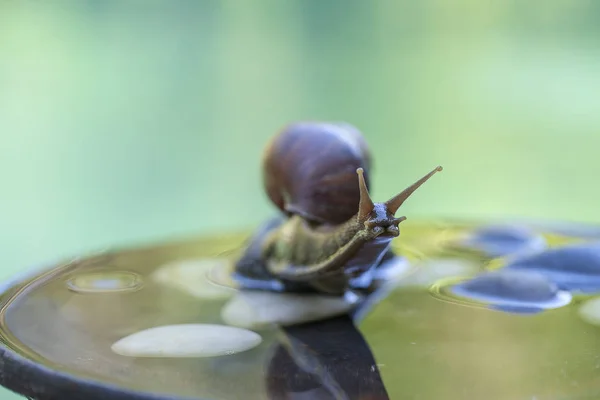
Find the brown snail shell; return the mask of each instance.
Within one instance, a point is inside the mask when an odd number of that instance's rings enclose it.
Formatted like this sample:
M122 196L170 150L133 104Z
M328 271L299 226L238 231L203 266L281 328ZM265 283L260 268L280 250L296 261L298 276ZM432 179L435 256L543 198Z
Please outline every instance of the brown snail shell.
M366 184L369 185L368 171L371 166L370 153L367 144L359 130L348 124L320 122L299 122L287 126L268 143L263 160L263 180L266 191L271 201L281 210L288 215L297 214L311 221L319 223L338 224L343 223L357 213L360 196L356 175L357 168L363 168Z

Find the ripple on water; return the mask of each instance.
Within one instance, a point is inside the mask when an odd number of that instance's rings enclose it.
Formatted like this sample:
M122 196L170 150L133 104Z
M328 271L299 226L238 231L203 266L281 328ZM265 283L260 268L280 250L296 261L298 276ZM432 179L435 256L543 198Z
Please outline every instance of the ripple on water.
M487 303L489 307L502 311L521 313L533 313L564 306L570 303L572 296L567 292L559 290L558 286L541 274L527 271L520 271L500 270L480 274L472 279L447 287L445 291L461 297Z
M543 250L547 245L545 239L528 228L520 225L492 225L480 228L468 234L466 238L461 241L462 246L478 250L483 252L492 257L500 257L512 254Z
M138 332L123 338L113 344L111 348L114 352L122 356L137 357L186 358L211 357L231 355L252 349L261 343L262 339L259 334L245 329L215 324L179 324L155 327Z
M140 275L133 272L125 271L119 271L108 270L104 271L98 271L82 273L76 275L67 280L67 286L69 290L79 293L107 293L133 291L141 288L143 281Z
M508 263L505 268L509 270L535 271L542 274L557 284L559 288L575 292L590 293L600 292L600 242L587 242L550 249L516 259Z

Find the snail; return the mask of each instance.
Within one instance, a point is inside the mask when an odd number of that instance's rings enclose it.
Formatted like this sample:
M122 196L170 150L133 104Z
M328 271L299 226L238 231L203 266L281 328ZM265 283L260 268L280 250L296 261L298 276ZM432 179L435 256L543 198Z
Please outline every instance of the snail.
M443 167L438 166L400 193L383 203L373 202L369 194L369 171L372 162L366 141L357 129L347 124L319 122L302 122L288 125L267 144L262 162L264 187L268 197L281 211L282 217L271 220L258 229L241 258L237 261L235 275L242 282L270 282L270 288L281 287L286 291L308 290L341 296L349 289L352 281L378 265L389 254L392 240L400 235L399 225L406 217L395 217L396 212L411 194Z

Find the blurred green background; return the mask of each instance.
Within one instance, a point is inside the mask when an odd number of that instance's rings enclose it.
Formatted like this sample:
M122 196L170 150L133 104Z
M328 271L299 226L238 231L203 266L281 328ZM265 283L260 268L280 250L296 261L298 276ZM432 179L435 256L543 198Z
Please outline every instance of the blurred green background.
M326 2L319 0L273 1L53 1L0 0L0 241L0 278L5 278L21 269L88 251L206 233L250 229L275 211L261 191L259 162L266 140L287 122L308 119L348 121L362 130L374 153L373 196L383 200L441 163L446 169L406 203L404 214L410 217L496 218L506 216L573 221L600 222L597 177L600 165L600 3L589 1L373 1Z

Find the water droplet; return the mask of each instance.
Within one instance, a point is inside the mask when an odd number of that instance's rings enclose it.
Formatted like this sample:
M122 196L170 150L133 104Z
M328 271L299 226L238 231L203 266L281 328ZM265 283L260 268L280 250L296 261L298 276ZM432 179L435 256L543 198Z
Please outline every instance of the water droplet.
M138 274L127 271L96 271L94 272L83 273L70 278L67 282L67 287L72 291L80 293L107 293L129 291L137 290L141 288L142 284L142 279Z

